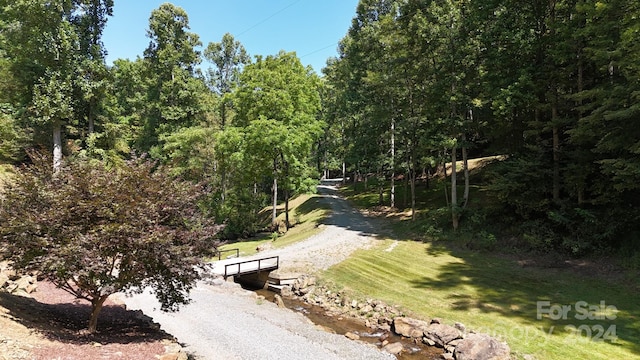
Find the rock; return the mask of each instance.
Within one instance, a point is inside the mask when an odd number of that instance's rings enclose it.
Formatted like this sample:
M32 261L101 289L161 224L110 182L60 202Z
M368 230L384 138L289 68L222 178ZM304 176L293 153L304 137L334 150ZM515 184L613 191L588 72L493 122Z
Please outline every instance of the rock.
M184 352L181 345L173 341L168 341L165 346L165 353L157 358L160 360L188 360L188 354Z
M373 307L372 306L367 304L368 305L364 305L360 310L362 314L366 314L371 312L373 311Z
M430 324L442 324L442 319L438 318L433 318L430 322Z
M443 353L441 356L442 359L445 360L454 360L454 357L452 353Z
M404 348L402 344L398 342L394 343L391 343L385 346L384 346L383 350L391 354L396 355L397 355L402 352Z
M0 289L4 287L7 283L9 281L9 277L3 273L0 273Z
M314 276L304 275L299 276L294 282L293 287L292 287L294 292L307 288L316 284L316 279Z
M451 341L446 345L451 346L455 348L463 339L464 338L459 338L461 339L456 339Z
M275 294L274 298L274 302L276 303L279 308L286 308L286 307L281 296L279 294Z
M14 295L22 297L30 297L30 294L28 293L23 289L15 289L12 293L12 295Z
M177 352L179 353L170 353L164 354L158 358L160 359L158 360L188 360L188 356L186 353L182 352Z
M497 340L485 334L477 334L473 333L466 336L456 347L454 354L456 360L510 360L510 349L508 345Z
M315 325L317 329L318 329L325 332L334 334L337 333L333 329L326 326L320 325Z
M436 342L429 338L425 337L423 339L423 343L424 343L430 346L435 346L436 344Z
M351 340L359 340L360 338L360 336L356 334L351 332L347 332L346 334L345 332L345 337L346 337Z
M466 333L466 326L463 324L459 322L456 322L454 325L454 327L464 334Z
M378 318L378 322L380 325L387 324L392 324L393 322L394 321L390 318L386 316L381 316L383 317Z
M440 347L444 347L450 342L454 340L462 338L462 333L456 328L452 326L444 324L432 322L424 331L424 337L433 341L436 345Z
M315 288L314 286L308 286L304 287L299 287L296 291L294 286L294 292L299 295L305 295L309 294L313 292Z
M411 338L422 338L425 331L429 325L426 321L419 320L406 317L396 317L394 320L394 325L393 327L396 334Z
M267 250L271 250L272 248L272 243L270 242L266 242L256 247L256 251L258 252L262 252Z
M382 342L386 340L390 337L390 333L388 332L384 332L381 336L380 334L379 341L381 341Z
M211 285L216 286L220 286L224 285L225 281L223 278L214 278L208 283Z
M286 285L281 289L280 294L284 297L292 297L293 295L292 287L288 285Z

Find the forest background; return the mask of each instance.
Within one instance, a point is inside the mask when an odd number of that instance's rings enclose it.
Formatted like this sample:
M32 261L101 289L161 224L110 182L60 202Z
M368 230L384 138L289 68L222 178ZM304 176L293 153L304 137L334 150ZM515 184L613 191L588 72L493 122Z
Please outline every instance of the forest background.
M149 45L137 60L117 60L107 67L101 36L113 8L113 0L0 1L0 162L6 175L30 161L27 154L31 148L50 152L54 169L66 161L100 162L116 169L135 153L147 153L181 179L206 183L208 198L202 205L216 222L226 225L220 236L225 239L244 238L264 229L258 215L264 207L312 190L319 177L336 175L379 188L381 205L411 208L411 220L429 220L423 232L433 234L468 231L486 248L513 246L530 251L579 256L614 253L638 259L640 129L637 125L640 114L640 5L632 0L476 1L360 0L349 31L339 44L339 57L329 59L321 76L302 64L294 52L252 56L228 33L217 43L201 44L197 34L190 32L188 16L181 8L165 3L149 15ZM419 187L434 186L436 174L449 174L442 211L423 213L416 202ZM490 166L472 186L466 159L499 154L506 159ZM405 205L396 201L396 183L404 179L409 195ZM291 226L289 219L278 227L274 205L270 230ZM442 170L449 162L455 171Z

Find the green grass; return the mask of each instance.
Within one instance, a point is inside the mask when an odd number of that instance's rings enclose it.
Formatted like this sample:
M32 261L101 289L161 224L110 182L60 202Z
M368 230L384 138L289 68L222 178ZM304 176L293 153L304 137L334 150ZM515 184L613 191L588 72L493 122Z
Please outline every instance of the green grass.
M280 248L308 238L320 232L318 225L326 216L329 208L325 203L321 201L321 197L316 195L302 195L290 201L290 221L293 226L285 234L278 234L275 240L273 234L264 233L251 239L247 239L222 246L220 250L239 249L240 256L248 256L257 253L257 247L270 242L273 248ZM278 221L284 221L285 215L283 212L284 205L280 205L278 209L280 213L277 218ZM270 207L264 210L270 212Z
M495 202L478 184L481 173L477 171L472 177L469 207L463 218L463 229L456 234L450 230L451 216L446 203L444 185L441 179L433 180L429 187L422 185L417 187L417 221L410 222L408 209L382 209L392 231L376 248L357 252L349 259L331 268L323 274L324 280L365 297L381 299L391 304L400 305L407 314L425 319L440 317L447 323L462 322L470 329L490 334L506 341L517 359L529 353L536 359L640 359L640 285L631 272L618 277L579 274L576 270L547 267L521 267L510 252L518 250L497 248L508 252L471 251L470 247L482 248L480 230L493 233L495 223L489 218L483 218L484 210ZM341 190L356 207L373 208L379 205L378 185L371 179L367 190L362 183L345 187ZM602 301L617 308L615 319L577 319L581 314L574 308L580 300L597 307ZM548 314L538 319L538 301L549 301L551 305L572 306L565 319L553 320ZM615 329L616 341L594 341L571 332L572 327L581 329L583 334L602 338L609 329ZM396 190L396 207L403 207L404 183L398 182ZM384 202L388 205L389 187L384 184ZM398 241L397 247L391 247L392 241ZM462 196L462 186L457 191Z
M408 313L425 319L439 317L450 323L461 322L471 329L491 334L507 341L518 358L530 353L537 359L621 359L640 358L640 304L638 300L638 291L606 280L578 275L569 270L520 267L515 261L489 254L462 250L451 250L446 247L412 241L402 241L389 252L391 240L387 240L375 249L358 252L348 260L331 268L323 275L326 280L361 294L401 306ZM618 309L615 320L580 320L575 317L580 314L573 309L577 301L584 301L591 305L599 305L602 300ZM553 305L572 305L566 320L555 321L546 316L537 320L537 301L549 301ZM614 342L598 342L574 335L567 329L571 326L582 327L585 335L587 326L594 336L601 332L599 326L606 330L614 325L618 339Z

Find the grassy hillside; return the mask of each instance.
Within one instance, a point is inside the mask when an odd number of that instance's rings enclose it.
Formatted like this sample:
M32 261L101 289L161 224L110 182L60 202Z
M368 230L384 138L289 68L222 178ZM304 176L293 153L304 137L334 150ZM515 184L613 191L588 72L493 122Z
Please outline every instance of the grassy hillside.
M377 184L369 182L367 190L362 183L348 185L343 192L353 203L364 211L390 221L393 231L377 248L358 252L346 261L335 266L325 273L326 280L370 298L378 298L403 307L406 312L425 319L440 317L447 323L462 322L469 328L499 337L508 342L518 359L530 353L536 359L640 359L640 302L640 285L636 271L619 269L610 259L574 259L528 251L526 241L507 231L501 222L487 216L488 210L495 202L482 187L483 168L488 162L479 162L473 173L469 206L462 216L462 229L456 233L450 230L450 214L446 207L445 189L450 187L439 178L417 186L417 221L410 221L410 209L402 209L406 192L403 181L397 181L396 196L397 209L380 206ZM389 188L384 189L384 202L388 203Z
M245 256L255 254L258 246L263 246L267 243L274 248L283 247L305 239L319 232L318 224L326 216L328 209L326 205L320 201L320 197L317 195L301 195L290 201L290 221L293 226L287 231L283 233L263 233L253 238L247 239L243 239L237 242L227 244L221 247L222 250L239 249L241 256ZM278 213L277 222L284 223L285 216L284 211L284 204L277 207ZM264 216L262 216L266 228L270 221L271 207L263 209Z
M624 278L614 281L605 277L582 275L571 269L523 266L512 259L497 255L462 249L453 250L441 244L419 242L406 239L388 239L375 249L362 251L346 261L331 268L324 276L340 287L345 287L365 296L401 305L406 312L425 319L440 317L447 323L462 322L470 329L491 334L507 341L518 358L530 353L537 359L623 359L640 358L640 345L636 342L640 335L640 305L637 301L640 290L628 285ZM554 320L544 311L554 305L572 306L565 319ZM593 312L587 312L595 318L602 314L603 319L582 320L584 303L599 308ZM615 306L618 311L600 311L601 300L607 306ZM538 319L538 301L548 301L550 306L540 305L542 318ZM571 327L581 330L582 336L576 335ZM610 341L608 335L616 335L618 340Z

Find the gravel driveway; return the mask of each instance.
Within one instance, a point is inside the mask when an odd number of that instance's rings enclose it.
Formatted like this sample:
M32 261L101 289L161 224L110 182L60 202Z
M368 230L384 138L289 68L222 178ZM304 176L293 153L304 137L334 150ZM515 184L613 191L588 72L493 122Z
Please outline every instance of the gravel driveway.
M327 333L319 329L299 313L286 309L280 309L273 303L257 300L254 293L242 289L236 284L217 281L202 282L191 292L192 302L175 313L163 313L153 295L145 293L131 297L119 296L129 309L139 309L159 323L163 329L177 338L187 350L200 359L395 359L392 355L382 352L373 346L350 340L341 335ZM261 256L279 255L282 271L305 271L310 272L325 269L347 258L353 251L370 246L375 240L371 223L338 196L337 189L328 181L318 187L323 201L329 202L333 211L326 221L322 232L308 239L285 248L262 252Z

